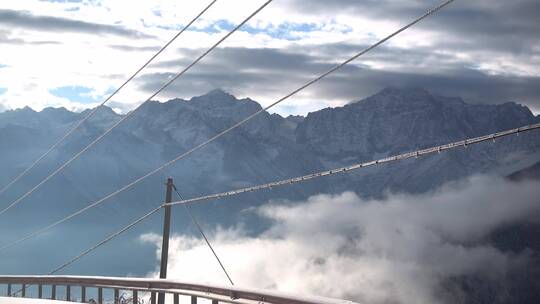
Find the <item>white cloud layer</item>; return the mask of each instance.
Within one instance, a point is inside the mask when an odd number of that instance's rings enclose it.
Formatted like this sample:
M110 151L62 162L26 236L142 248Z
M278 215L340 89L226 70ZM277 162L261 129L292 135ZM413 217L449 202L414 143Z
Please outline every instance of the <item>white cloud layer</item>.
M500 280L513 266L525 264L528 258L525 253L517 255L503 252L484 241L487 235L506 224L537 220L540 213L539 182L514 183L492 177L475 177L463 182L450 184L434 192L422 195L393 194L382 200L363 200L353 193L347 192L336 196L323 195L315 196L302 203L273 202L256 210L259 215L272 221L272 226L258 237L248 236L242 228L216 229L211 238L217 251L237 286L280 290L300 294L307 294L347 299L365 303L454 303L457 299L456 290L448 291L444 288L445 280L455 277L473 275L486 280ZM175 235L171 243L169 265L169 277L183 280L223 284L227 281L202 239L184 235ZM160 236L148 234L141 239L160 245Z
M66 98L51 94L51 90L68 86L85 87L96 98L95 102L102 101L105 93L118 86L210 1L132 1L102 0L73 2L56 1L18 0L2 6L0 22L0 88L8 88L7 92L0 95L0 104L9 109L30 106L37 110L50 106L79 110L96 104L83 102L76 97ZM422 79L413 84L443 91L440 87L467 98L469 87L481 92L483 102L503 102L512 97L531 105L537 104L538 91L530 86L540 76L537 33L535 17L531 17L537 8L532 0L521 0L516 2L486 1L456 2L439 14L396 37L385 45L390 56L379 57L370 54L357 63L369 69L348 74L344 77L353 80L351 84L335 75L336 79L352 92L343 93L343 88L334 83L329 87L318 85L305 91L288 104L274 110L284 114L295 113L302 114L328 106L335 106L364 97L384 87L401 83L415 75L444 75L443 84ZM436 1L340 1L318 1L284 0L273 2L250 21L247 27L230 37L222 46L232 48L292 50L310 57L314 63L335 64L390 33L434 5ZM242 97L249 96L267 105L325 70L291 69L270 81L253 80L247 90L239 71L250 70L250 66L227 70L217 65L208 73L200 75L200 81L178 80L197 90L166 91L156 98L162 100L174 97L187 98L205 93L224 80L233 83L227 89ZM162 62L182 58L178 51L196 50L198 55L223 36L231 26L240 22L265 1L228 0L218 2L158 59ZM150 95L142 81L126 87L113 101L124 112L133 109ZM368 75L377 84L366 87L360 86L367 80L354 80L353 76L365 75L369 71L376 73L397 73L398 80ZM160 69L155 66L142 73L148 75L157 72L176 72L185 66L170 65ZM508 90L494 101L485 86ZM466 75L476 76L480 79L464 80L465 84L458 81ZM290 80L290 86L284 86L281 79ZM268 76L273 73L265 70L260 73ZM200 65L206 67L209 60L205 59ZM330 45L336 49L322 51ZM456 81L455 88L447 83ZM271 60L261 56L260 61ZM218 79L217 74L227 75ZM475 20L485 21L478 25ZM306 78L300 81L294 77Z

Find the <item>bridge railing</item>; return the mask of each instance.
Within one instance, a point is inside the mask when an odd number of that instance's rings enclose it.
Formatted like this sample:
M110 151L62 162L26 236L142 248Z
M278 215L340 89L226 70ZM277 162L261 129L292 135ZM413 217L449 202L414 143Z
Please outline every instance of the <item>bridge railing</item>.
M278 292L211 285L199 284L163 279L124 278L112 277L55 276L0 276L0 285L5 285L5 296L12 297L18 292L16 296L27 297L29 287L37 288L37 299L64 299L74 301L73 298L82 303L90 303L87 290L91 288L98 292L94 303L104 304L104 290L112 290L114 295L112 303L142 303L140 293L149 293L151 297L147 300L152 304L157 303L157 295L161 293L171 295L174 303L179 304L181 296L191 298L190 303L196 304L199 299L211 300L212 304L223 303L233 303L258 304L262 303L283 304L342 304L354 302L318 297L300 297ZM57 292L60 286L64 287L65 295L61 295ZM122 298L121 293L129 295L128 300ZM73 293L74 286L81 292L78 294Z

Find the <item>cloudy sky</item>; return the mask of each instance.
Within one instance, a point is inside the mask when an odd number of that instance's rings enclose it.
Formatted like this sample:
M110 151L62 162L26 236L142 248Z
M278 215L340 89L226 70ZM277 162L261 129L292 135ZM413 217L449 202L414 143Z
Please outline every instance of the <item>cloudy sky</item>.
M77 110L98 104L211 1L164 0L146 1L93 0L19 0L2 2L0 13L0 111L28 106L38 110L47 106L61 106ZM408 86L423 87L439 94L459 96L470 102L499 103L511 100L526 104L536 113L540 112L540 42L538 38L540 2L533 0L484 0L472 1L458 0L449 7L346 68L276 108L280 114L302 114L328 106L337 106L366 97L387 86ZM365 0L276 0L208 57L156 98L162 101L175 97L187 98L205 93L214 88L222 88L240 97L250 97L263 104L268 104L410 21L439 2L431 0L383 1ZM127 111L143 101L172 75L183 68L264 2L260 0L220 0L187 32L182 36L148 69L110 103L116 110Z

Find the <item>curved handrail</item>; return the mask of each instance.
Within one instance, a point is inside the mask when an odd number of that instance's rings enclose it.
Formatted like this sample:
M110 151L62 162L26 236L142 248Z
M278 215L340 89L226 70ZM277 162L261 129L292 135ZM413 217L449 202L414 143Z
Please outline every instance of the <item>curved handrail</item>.
M320 297L304 296L299 297L290 294L272 291L251 289L194 283L165 279L133 278L109 277L67 276L0 276L0 284L52 285L64 286L79 286L101 288L107 288L134 291L145 291L166 293L184 295L216 300L220 302L233 303L242 303L251 304L260 302L278 304L351 304L354 302Z

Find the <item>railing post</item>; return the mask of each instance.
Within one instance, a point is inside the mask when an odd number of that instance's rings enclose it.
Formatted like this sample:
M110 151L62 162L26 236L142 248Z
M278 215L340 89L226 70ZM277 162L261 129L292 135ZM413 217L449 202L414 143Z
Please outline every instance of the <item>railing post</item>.
M191 304L197 304L197 297L195 296L191 296Z
M26 294L26 284L22 283L24 284L21 284L21 297L24 298L25 298Z
M40 283L38 286L38 298L41 299L43 298L43 287Z
M137 290L133 290L132 299L133 297L132 302L134 304L138 304L138 292Z
M7 296L10 297L11 297L12 293L12 287L11 283L8 283Z
M171 206L164 206L164 217L162 243L162 248L160 266L160 278L164 280L167 276L168 253L169 245L170 226L171 216ZM172 201L173 179L168 177L167 183L165 203L167 204ZM165 304L165 293L160 292L158 296L158 304Z
M173 295L173 299L175 300L173 300L174 304L179 304L179 294L174 293L176 294Z
M71 294L71 287L70 285L66 285L66 301L70 301L71 299L70 300Z
M118 304L119 302L119 291L116 287L114 290L114 304Z
M218 300L212 300L212 304L218 304Z
M156 304L156 294L155 292L151 292L151 297L150 301L151 299L151 304Z
M52 300L56 300L56 285L52 285L51 288L51 298Z
M103 291L102 287L99 287L98 290L98 304L103 304Z
M85 286L81 286L81 303L86 303L86 288Z

